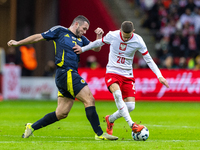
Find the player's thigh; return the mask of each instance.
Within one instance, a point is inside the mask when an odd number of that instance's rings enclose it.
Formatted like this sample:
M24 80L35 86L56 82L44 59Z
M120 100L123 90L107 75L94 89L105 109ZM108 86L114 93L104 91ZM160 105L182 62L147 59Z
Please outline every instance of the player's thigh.
M105 78L105 82L110 92L112 93L117 90L120 90L120 85L123 83L120 81L121 77L121 76L116 74L110 73L106 73Z
M112 93L117 90L120 90L120 87L118 83L114 83L110 85L109 88L110 92Z
M76 98L82 102L83 102L83 103L85 107L94 106L95 104L95 100L87 84L86 86L84 86L76 96Z
M68 114L70 111L73 105L74 101L73 99L65 97L58 97L58 107L57 105L56 113L57 117L61 115L61 116L64 115L68 115Z
M124 97L124 102L135 102L135 97L126 97L125 99Z
M124 78L123 82L124 81L121 87L120 87L121 89L123 98L125 102L130 102L135 101L135 84L133 79L131 78Z

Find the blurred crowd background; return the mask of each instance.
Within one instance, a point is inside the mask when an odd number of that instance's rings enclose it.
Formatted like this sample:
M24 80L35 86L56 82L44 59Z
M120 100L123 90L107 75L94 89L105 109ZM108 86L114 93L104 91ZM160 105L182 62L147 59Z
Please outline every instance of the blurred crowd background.
M121 22L115 22L118 18L111 14L119 10L108 10L113 8L108 5L109 0L99 0L97 1L89 0L87 4L76 0L72 1L56 0L42 0L24 0L0 0L0 11L5 13L0 15L0 30L2 34L0 37L1 38L0 47L4 48L6 55L6 63L20 65L22 68L22 76L53 76L55 73L55 69L53 47L52 43L38 45L33 44L26 47L10 48L6 46L6 41L13 39L19 40L35 33L40 33L45 31L58 24L67 27L69 27L74 17L81 14L86 16L91 22L91 28L86 35L91 41L95 40L93 29L95 29L98 25L104 29L106 34L110 30L115 30L121 27L120 26ZM200 70L200 0L124 0L122 1L128 5L128 9L137 10L139 15L138 15L140 30L144 29L150 36L154 45L149 51L159 68L172 69L185 69ZM108 56L108 47L105 47L103 51L107 51L106 53L102 53L96 54L92 52L83 55L81 59L80 67L90 68L94 69L106 66ZM137 54L135 55L133 67L136 68L148 68L142 57ZM105 11L101 10L104 5L106 10L107 9L115 23L110 23L110 18L104 16L110 16ZM6 9L9 9L9 14L12 18L7 23L5 19ZM101 5L99 11L93 10L95 5ZM31 65L27 66L26 64L28 60L32 60ZM76 8L72 10L73 3L77 3ZM110 0L111 5L115 3ZM127 20L125 17L120 20ZM83 5L87 5L84 9ZM16 12L16 16L12 15ZM92 16L90 11L94 14ZM14 27L12 23L16 24ZM111 25L109 28L107 24ZM103 13L98 13L103 11Z
M200 70L200 0L141 0L133 1L129 0L129 4L135 4L141 8L144 14L141 20L141 26L150 30L150 32L153 36L155 41L155 49L156 57L154 57L155 62L157 63L160 68L174 69L177 68L191 69ZM140 66L146 67L146 65L142 62Z

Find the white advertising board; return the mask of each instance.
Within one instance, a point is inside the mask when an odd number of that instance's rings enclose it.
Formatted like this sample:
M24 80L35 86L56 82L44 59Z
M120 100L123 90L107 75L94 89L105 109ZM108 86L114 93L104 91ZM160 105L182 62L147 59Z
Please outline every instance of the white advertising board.
M42 99L57 100L57 91L58 93L55 83L55 79L52 77L21 77L21 80L20 99Z
M19 66L13 65L4 65L3 68L3 88L2 86L3 92L3 98L6 99L18 99L20 96L20 84L21 68Z

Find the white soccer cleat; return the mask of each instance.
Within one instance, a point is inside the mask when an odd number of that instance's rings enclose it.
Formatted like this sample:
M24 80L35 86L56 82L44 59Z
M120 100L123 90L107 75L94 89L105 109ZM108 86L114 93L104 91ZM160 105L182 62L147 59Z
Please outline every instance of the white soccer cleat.
M111 135L110 135L107 133L103 133L103 134L99 136L97 135L95 135L95 140L118 140L118 137Z
M32 126L32 123L28 123L26 124L25 125L25 133L23 133L22 138L27 138L32 135L34 130L31 126Z

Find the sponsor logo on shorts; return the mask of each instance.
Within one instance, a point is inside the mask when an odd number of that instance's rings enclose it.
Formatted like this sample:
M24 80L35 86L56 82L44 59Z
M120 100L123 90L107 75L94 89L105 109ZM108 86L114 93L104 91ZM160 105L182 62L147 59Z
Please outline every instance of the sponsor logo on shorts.
M107 80L108 83L113 79L111 78Z
M81 83L85 83L85 80L81 79Z

